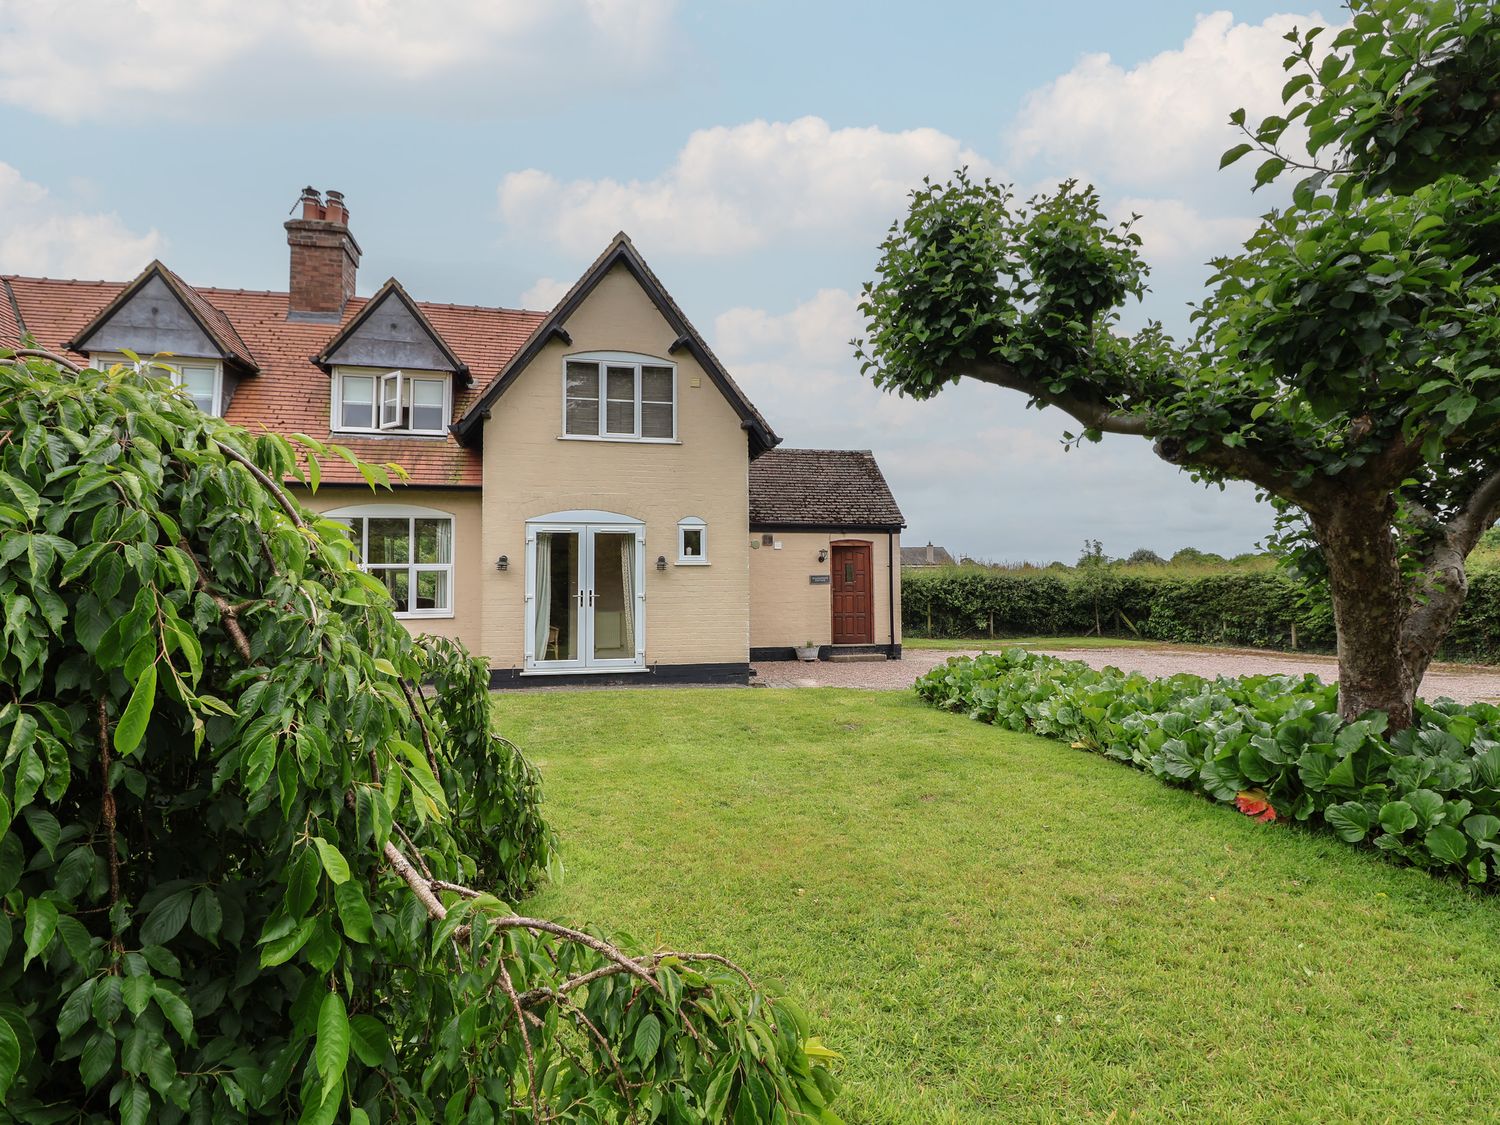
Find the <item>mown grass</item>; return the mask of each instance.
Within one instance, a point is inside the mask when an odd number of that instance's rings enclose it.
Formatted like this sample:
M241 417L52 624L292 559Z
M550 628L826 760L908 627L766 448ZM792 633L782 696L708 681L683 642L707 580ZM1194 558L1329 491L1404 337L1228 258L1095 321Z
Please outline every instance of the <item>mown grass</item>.
M496 720L540 765L568 871L562 884L543 889L526 908L631 932L644 942L720 950L805 1000L827 1041L845 1053L839 1110L849 1122L1140 1120L1456 1121L1489 1117L1500 1082L1500 905L1319 835L1258 824L1099 757L934 711L907 694L820 689L563 692L496 696Z

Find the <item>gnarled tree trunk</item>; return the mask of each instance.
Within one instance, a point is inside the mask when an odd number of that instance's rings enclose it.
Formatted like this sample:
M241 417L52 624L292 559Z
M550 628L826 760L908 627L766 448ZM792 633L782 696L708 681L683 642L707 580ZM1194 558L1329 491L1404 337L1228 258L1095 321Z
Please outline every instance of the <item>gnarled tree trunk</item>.
M1404 640L1412 600L1401 574L1393 530L1394 502L1387 496L1350 496L1328 510L1310 515L1328 567L1337 637L1340 715L1348 721L1371 709L1386 712L1391 730L1411 726L1414 701L1422 670L1414 670L1406 659Z

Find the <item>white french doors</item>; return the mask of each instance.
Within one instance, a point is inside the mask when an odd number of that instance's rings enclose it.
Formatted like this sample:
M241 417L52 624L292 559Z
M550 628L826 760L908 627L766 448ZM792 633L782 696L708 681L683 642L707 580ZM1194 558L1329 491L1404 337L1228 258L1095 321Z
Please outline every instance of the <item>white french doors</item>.
M527 522L526 556L527 566L525 669L532 672L599 671L644 668L644 527L638 521L608 513L579 512L545 517Z

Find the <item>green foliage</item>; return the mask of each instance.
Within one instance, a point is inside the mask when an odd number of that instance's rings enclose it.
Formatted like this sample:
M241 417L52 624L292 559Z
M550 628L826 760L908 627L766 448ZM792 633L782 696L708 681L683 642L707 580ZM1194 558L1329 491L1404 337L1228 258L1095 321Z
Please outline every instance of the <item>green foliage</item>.
M1030 636L1082 634L1093 630L1098 619L1108 634L1184 643L1221 644L1273 648L1289 647L1294 624L1299 648L1329 648L1333 641L1331 614L1326 600L1310 599L1305 588L1282 571L1233 572L1184 577L1171 570L1115 573L1109 586L1099 592L1096 619L1095 590L1084 577L1048 572L1011 573L956 569L944 571L905 571L902 584L903 631L915 635L927 634L930 616L932 636L953 637L987 635L992 620L994 636Z
M483 669L452 644L416 645L396 620L382 585L357 569L345 529L299 508L272 482L314 479L322 444L253 436L203 415L164 378L126 370L67 372L41 359L0 359L0 683L0 1083L9 1113L34 1121L369 1121L534 1119L550 1113L581 1121L771 1119L774 1106L832 1121L827 1057L794 1006L756 989L723 959L690 954L627 956L601 937L518 917L496 897L526 887L554 854L534 771L511 745L490 735Z
M1028 731L1111 757L1250 813L1326 827L1350 843L1368 842L1394 858L1482 884L1494 878L1500 839L1500 708L1487 704L1419 704L1414 725L1387 738L1385 714L1376 711L1348 724L1337 716L1336 689L1312 677L1262 676L1211 681L1184 674L1161 680L1010 649L1001 654L952 659L918 680L915 689L927 703L1011 730Z
M1452 172L1471 178L1488 176L1500 158L1500 106L1493 97L1494 76L1500 72L1500 25L1489 0L1439 0L1421 6L1385 0L1357 5L1349 26L1334 36L1327 56L1316 56L1321 26L1286 35L1295 48L1285 67L1292 75L1282 90L1286 111L1245 132L1254 143L1238 145L1225 154L1221 168L1254 149L1289 163L1276 147L1291 122L1302 119L1308 133L1306 148L1312 157L1333 149L1341 158L1340 169L1368 192L1407 192Z
M1018 204L1008 189L958 173L949 185L925 184L913 193L909 217L893 228L883 246L879 280L865 287L861 309L871 325L871 338L858 346L863 369L879 385L921 399L931 397L975 364L1003 364L1023 378L1044 380L1062 392L1075 377L1098 380L1133 378L1135 352L1118 347L1108 328L1119 319L1114 310L1127 296L1144 293L1146 270L1139 257L1140 240L1127 223L1112 227L1103 215L1096 190L1068 182L1055 193ZM1142 333L1140 355L1154 354L1155 329Z

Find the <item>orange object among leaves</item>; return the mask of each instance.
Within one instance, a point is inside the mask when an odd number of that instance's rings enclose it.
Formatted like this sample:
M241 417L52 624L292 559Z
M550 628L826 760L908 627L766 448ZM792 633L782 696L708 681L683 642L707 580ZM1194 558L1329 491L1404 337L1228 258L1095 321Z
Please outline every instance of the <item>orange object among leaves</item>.
M1244 814L1258 821L1265 823L1274 822L1277 818L1276 810L1271 806L1264 791L1257 788L1238 793L1235 802L1237 809Z

